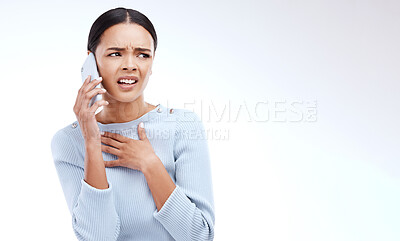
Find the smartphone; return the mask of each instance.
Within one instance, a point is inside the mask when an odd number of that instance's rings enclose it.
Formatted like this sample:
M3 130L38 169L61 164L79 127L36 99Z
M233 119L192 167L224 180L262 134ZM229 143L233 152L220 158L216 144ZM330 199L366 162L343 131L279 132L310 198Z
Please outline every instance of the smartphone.
M100 77L98 71L96 60L94 54L91 52L90 52L81 69L82 80L82 84L88 76L89 75L91 75L91 80L89 81L94 81L92 80L97 79ZM102 95L100 94L95 95L90 101L89 106L90 107L97 101L101 100L102 99ZM101 88L101 83L98 84L98 85L93 88Z

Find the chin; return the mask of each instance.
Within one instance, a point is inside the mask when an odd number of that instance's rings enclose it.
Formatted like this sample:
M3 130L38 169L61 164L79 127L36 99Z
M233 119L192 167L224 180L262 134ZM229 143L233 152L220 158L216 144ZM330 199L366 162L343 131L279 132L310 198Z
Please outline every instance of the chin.
M113 99L119 102L122 102L127 103L135 101L140 95L141 97L141 93L129 92L125 92L127 93L118 93L118 96L113 97Z

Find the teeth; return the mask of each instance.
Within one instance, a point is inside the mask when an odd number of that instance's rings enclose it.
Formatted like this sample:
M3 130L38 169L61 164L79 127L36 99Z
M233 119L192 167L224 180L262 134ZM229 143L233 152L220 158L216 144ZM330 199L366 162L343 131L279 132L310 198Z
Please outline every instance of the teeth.
M118 82L128 83L126 84L132 84L136 82L135 80L123 79Z

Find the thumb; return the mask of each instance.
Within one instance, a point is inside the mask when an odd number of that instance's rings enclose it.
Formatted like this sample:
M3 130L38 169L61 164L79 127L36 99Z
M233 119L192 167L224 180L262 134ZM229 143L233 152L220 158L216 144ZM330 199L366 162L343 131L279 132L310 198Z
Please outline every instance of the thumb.
M120 164L119 159L115 159L117 160L109 161L104 161L105 167L111 167L120 166Z
M144 123L142 121L138 126L138 132L140 140L147 140L147 137L146 132L144 127Z

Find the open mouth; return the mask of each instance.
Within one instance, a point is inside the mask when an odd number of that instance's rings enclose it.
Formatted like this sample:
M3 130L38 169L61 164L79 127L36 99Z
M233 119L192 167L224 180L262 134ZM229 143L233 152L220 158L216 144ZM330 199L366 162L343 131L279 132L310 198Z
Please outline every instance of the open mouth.
M136 87L137 82L138 82L137 80L129 79L122 79L118 80L118 86L122 89L127 90L132 89L135 85Z
M121 79L123 80L120 80L119 79L118 84L123 85L132 85L137 83L137 81L135 80L125 79Z

